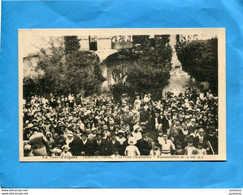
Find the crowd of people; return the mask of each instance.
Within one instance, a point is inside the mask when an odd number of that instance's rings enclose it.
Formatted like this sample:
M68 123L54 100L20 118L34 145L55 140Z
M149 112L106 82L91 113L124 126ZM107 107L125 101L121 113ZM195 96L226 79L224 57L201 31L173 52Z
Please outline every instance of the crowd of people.
M111 95L104 95L88 97L84 98L80 95L76 95L70 94L66 96L55 96L51 94L47 97L39 96L33 96L24 100L23 111L23 124L24 156L58 156L62 157L81 156L128 156L132 157L137 156L184 155L211 155L218 154L218 98L212 94L209 90L201 92L187 88L184 94L175 95L168 92L165 97L159 100L153 100L150 93L142 96L137 94L135 99L130 98L124 94L119 102L115 102Z

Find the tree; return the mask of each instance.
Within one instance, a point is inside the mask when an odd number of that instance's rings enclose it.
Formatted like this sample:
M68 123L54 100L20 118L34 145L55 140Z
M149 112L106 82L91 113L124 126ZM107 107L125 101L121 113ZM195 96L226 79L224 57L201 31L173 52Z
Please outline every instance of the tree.
M73 51L78 51L80 49L80 45L79 41L80 41L77 36L66 36L64 37L65 51L67 53L69 53Z
M77 94L82 92L86 95L91 95L95 93L99 93L101 84L104 79L101 74L100 66L99 61L99 57L95 53L87 51L79 51L80 45L76 45L80 41L74 36L70 37L66 37L52 38L48 44L50 46L44 49L42 48L38 54L39 58L36 68L37 72L41 70L44 73L34 80L29 78L28 77L24 78L24 95L41 94L46 94L53 93L57 95L72 93Z
M68 37L64 37L65 43L65 51L66 53L65 60L67 68L66 73L66 79L69 84L69 90L73 92L73 93L77 93L84 92L85 97L86 96L91 95L95 93L100 93L100 90L101 84L104 80L103 76L101 75L100 66L100 62L99 58L95 53L88 51L80 51L79 39L75 36L66 36Z
M40 90L40 86L38 84L40 79L44 74L44 73L41 69L37 70L36 66L40 56L37 54L31 54L23 58L24 65L23 70L23 91L24 97L29 96L33 95L31 94L35 94Z
M65 58L65 54L64 43L62 38L58 38L54 39L54 38L49 41L49 47L45 49L42 48L39 55L40 57L37 68L43 70L44 74L43 77L39 78L39 84L41 85L40 92L41 93L52 93L56 94L67 93L67 86L65 73L66 69Z
M113 94L116 98L120 96L113 93L118 93L118 89L123 90L130 93L130 95L135 94L135 92L142 94L146 93L150 93L156 98L160 98L162 90L168 83L170 75L172 50L169 44L169 36L165 35L157 36L154 38L149 38L149 36L141 36L133 36L133 44L134 44L132 49L125 49L118 52L108 57L105 61L108 67L111 66L115 66L113 73L113 77L117 84L112 87Z
M203 82L201 81L205 81L209 82L211 90L216 94L217 94L218 88L218 39L216 38L211 38L213 39L203 40L196 40L189 42L183 41L185 42L180 42L176 45L176 49L178 58L182 64L183 70L187 72L198 81Z
M99 57L94 53L87 51L72 51L74 52L68 54L66 57L67 70L66 71L66 79L69 84L70 91L74 92L72 93L77 93L84 92L84 95L87 96L97 93L101 93L100 92L101 83L105 80L101 74L100 68Z

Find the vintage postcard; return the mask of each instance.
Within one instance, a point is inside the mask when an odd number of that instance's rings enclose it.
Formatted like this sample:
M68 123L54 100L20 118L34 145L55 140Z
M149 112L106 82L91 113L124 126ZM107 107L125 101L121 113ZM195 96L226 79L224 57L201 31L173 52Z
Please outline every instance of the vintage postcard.
M150 29L19 29L18 35L19 43L19 161L207 161L226 160L226 79L225 28L182 28L160 29L152 28Z

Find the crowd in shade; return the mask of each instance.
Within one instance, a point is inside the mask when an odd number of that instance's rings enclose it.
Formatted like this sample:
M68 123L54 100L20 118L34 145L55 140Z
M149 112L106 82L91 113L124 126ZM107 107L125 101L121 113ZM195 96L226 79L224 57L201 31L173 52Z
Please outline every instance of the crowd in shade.
M81 95L76 95L70 94L66 96L55 96L51 94L47 97L39 96L33 96L25 99L23 107L23 124L24 156L58 156L62 157L81 156L110 156L114 157L123 156L127 156L132 157L137 156L184 155L211 155L218 154L218 98L213 95L210 90L202 91L193 91L187 88L184 94L175 95L169 92L161 100L153 100L152 94L138 95L133 99L124 94L119 102L115 102L111 95L104 95L88 97L83 98Z

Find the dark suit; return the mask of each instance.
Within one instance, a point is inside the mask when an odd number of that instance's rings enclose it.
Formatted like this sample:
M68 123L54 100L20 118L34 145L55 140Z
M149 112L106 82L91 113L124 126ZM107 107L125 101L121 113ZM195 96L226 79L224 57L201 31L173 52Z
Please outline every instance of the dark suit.
M103 139L99 141L100 140L95 139L92 145L92 150L94 155L103 156L108 156L109 154L107 141Z
M118 144L118 149L119 155L123 156L125 151L125 148L129 145L127 140L122 143L124 144L120 144L120 142L118 142L119 146Z
M82 138L79 143L79 145L81 152L84 152L85 154L85 156L89 156L93 155L92 146L92 142L89 140L86 141L88 142L84 142L83 143Z
M147 141L143 139L140 139L136 145L138 148L142 156L143 155L150 155L150 152L152 148L151 142L148 140Z
M80 146L79 148L80 139L78 137L74 137L73 141L70 143L69 144L70 150L73 156L80 156L81 155Z
M167 133L167 131L169 128L169 123L166 117L164 116L162 119L162 129L164 133Z
M76 138L68 145L70 146L70 150L73 156L80 156L83 151L85 154L85 156L89 156L92 155L92 151L91 149L92 145L90 141L91 140L87 140L85 143L82 139Z
M119 148L120 144L116 139L113 143L112 141L113 140L109 141L107 146L108 148L107 153L109 154L107 155L112 155L114 151L114 149L117 149L119 152Z

